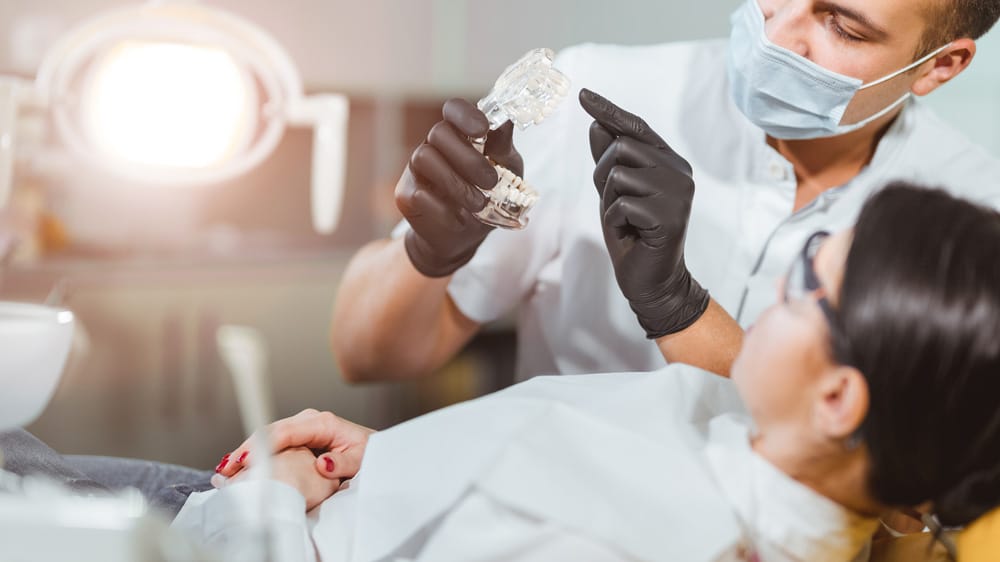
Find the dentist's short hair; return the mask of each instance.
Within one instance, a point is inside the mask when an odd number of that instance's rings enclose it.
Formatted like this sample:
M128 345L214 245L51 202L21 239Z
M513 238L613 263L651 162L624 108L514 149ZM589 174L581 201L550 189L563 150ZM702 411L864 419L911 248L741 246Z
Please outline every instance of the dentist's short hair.
M928 20L928 26L918 50L917 59L947 43L962 38L969 38L977 40L988 32L1000 18L1000 0L934 0L935 4Z

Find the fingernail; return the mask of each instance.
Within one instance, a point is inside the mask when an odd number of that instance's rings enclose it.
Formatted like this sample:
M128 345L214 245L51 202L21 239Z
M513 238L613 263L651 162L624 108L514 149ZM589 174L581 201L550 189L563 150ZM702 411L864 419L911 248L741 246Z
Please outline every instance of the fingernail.
M230 454L225 454L222 458L220 462L216 468L215 467L215 472L218 473L223 469L228 462L229 458L230 458Z
M229 479L219 474L215 474L210 478L210 482L214 488L221 488L227 485Z
M329 457L325 457L324 459L326 471L329 472L333 472L335 467L334 462Z
M239 457L237 462L241 463L242 465L248 456L249 451L245 451Z

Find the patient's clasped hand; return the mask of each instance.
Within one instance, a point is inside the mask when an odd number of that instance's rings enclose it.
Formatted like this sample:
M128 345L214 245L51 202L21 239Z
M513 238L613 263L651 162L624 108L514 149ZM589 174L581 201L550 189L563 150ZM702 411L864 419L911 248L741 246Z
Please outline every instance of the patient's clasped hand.
M729 380L680 364L656 372L535 379L493 395L436 412L377 434L325 412L308 411L272 425L276 452L272 481L250 482L243 469L255 462L245 445L229 455L218 470L227 480L222 489L192 496L174 523L237 559L248 528L239 507L267 489L280 553L286 560L559 560L851 560L863 552L881 514L892 508L927 504L945 525L964 526L1000 504L1000 265L1000 215L937 191L894 184L877 194L865 207L854 231L811 236L779 288L779 300L750 331Z

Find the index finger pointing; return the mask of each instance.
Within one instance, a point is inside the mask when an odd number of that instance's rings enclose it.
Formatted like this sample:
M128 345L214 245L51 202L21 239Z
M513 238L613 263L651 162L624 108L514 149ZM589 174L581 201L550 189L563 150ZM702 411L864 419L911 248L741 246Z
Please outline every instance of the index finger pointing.
M616 135L631 137L659 148L668 148L667 143L641 118L620 108L602 96L587 89L582 89L579 97L581 105L597 122Z

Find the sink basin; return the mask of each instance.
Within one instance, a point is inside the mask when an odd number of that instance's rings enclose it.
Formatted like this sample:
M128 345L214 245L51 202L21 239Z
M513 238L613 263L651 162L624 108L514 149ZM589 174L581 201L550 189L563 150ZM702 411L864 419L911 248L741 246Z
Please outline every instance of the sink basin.
M27 303L0 302L0 430L27 425L36 419L47 405L61 377L72 342L74 315L68 310Z

